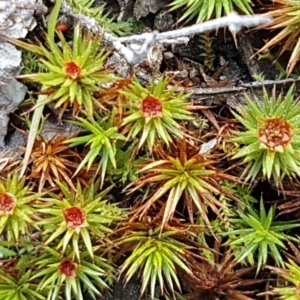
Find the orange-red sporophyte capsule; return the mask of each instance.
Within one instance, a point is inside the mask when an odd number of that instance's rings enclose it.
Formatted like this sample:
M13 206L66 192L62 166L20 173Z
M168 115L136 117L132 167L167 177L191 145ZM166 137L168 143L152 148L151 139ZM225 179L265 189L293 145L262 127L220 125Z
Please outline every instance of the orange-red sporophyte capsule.
M70 27L66 24L63 23L56 26L56 28L57 31L62 31L63 32L68 30L69 28Z

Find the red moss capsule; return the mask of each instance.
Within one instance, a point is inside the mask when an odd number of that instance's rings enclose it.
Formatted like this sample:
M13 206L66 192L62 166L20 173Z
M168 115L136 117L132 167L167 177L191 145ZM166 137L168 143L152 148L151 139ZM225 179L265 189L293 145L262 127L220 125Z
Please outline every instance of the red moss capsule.
M70 27L66 24L62 23L62 24L56 26L56 30L61 31L63 32L68 30L69 28Z

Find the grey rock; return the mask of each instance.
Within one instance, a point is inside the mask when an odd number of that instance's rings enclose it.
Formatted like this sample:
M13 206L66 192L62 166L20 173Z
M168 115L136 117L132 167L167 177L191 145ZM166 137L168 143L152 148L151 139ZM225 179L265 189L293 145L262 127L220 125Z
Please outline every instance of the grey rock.
M17 130L16 130L11 134L9 134L9 138L6 144L5 143L5 147L0 150L0 154L3 153L11 153L16 157L21 157L24 153L21 149L20 147L26 147L27 141L27 136ZM1 135L1 130L0 133Z
M130 76L131 68L131 67L125 59L124 57L120 56L117 52L113 52L113 53L105 65L106 66L108 66L113 65L113 66L116 71L116 75L120 76L123 78L127 78Z
M0 81L2 77L3 78L15 76L20 74L21 70L20 64L22 59L21 56L21 51L18 51L15 46L5 42L0 42Z
M163 53L163 58L167 60L172 59L174 58L174 54L170 51L167 51Z
M59 124L56 119L56 121L52 119L50 120L47 119L45 123L42 131L41 134L46 140L49 140L55 136L64 137L69 137L74 135L78 135L82 130L81 128L75 125L68 122L64 122L64 124Z
M23 38L27 35L28 31L32 30L36 26L36 22L34 16L34 10L35 8L39 9L43 6L39 4L34 0L12 0L8 1L2 0L0 3L0 33L9 37L18 38Z
M120 12L118 16L117 21L123 21L129 18L132 18L133 16L134 5L134 1L132 0L118 0L118 1L120 8Z
M27 91L27 87L21 83L14 79L2 79L3 85L0 86L0 147L5 147L4 141L7 131L7 127L9 120L9 113L19 105L24 99L25 95Z
M134 7L134 15L138 20L142 17L146 17L149 13L156 13L169 2L165 0L137 0Z
M27 87L13 78L15 76L20 74L22 68L20 67L21 61L21 51L19 51L12 45L8 43L4 42L0 42L0 83L1 81L0 90L0 147L5 147L4 141L7 131L7 127L9 120L9 113L17 107L24 99L25 95L27 91Z
M156 15L154 21L154 29L159 31L162 32L166 31L171 30L175 23L172 13L171 15L167 9L161 9Z

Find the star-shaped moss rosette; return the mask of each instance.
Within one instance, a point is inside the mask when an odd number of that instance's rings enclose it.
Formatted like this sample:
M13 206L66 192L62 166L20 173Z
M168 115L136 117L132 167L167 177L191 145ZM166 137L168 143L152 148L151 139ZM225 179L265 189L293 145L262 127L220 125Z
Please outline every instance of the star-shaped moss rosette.
M58 300L61 295L65 300L78 299L84 299L83 296L86 290L95 300L97 296L101 296L101 290L109 288L108 283L111 284L114 278L114 269L111 263L99 253L100 247L92 247L92 252L98 252L99 254L92 259L87 251L82 251L79 258L77 259L73 248L71 251L69 246L67 252L64 256L53 249L46 247L40 256L34 259L33 262L36 268L35 272L30 280L40 280L37 291L46 291L48 295L47 300Z
M43 86L41 93L48 95L47 102L56 101L55 108L62 108L61 116L68 106L72 106L74 115L78 114L82 108L87 112L89 117L93 117L93 106L99 104L94 98L93 93L101 90L100 84L116 81L116 77L109 75L112 71L105 68L104 63L109 53L101 44L102 40L101 36L93 36L91 31L83 31L78 23L74 27L72 47L67 42L62 32L56 31L58 37L62 47L59 47L54 40L55 26L56 21L54 18L48 27L48 34L45 35L47 48L41 44L37 45L30 44L19 40L1 36L4 39L14 44L19 47L36 54L39 56L39 60L48 70L48 72L21 75L19 78L30 79L39 83ZM55 9L59 9L59 3Z
M199 147L189 144L186 139L177 141L167 152L157 146L155 152L160 158L148 160L139 166L139 172L144 175L131 183L123 190L132 193L146 187L151 187L149 196L144 198L145 202L134 210L135 215L139 217L144 216L150 208L158 203L161 207L163 216L162 221L162 226L172 219L180 202L184 200L184 206L186 207L190 222L194 222L195 213L199 213L205 224L210 226L210 221L208 215L208 208L210 208L218 217L222 219L219 210L222 206L218 198L220 194L224 193L233 199L238 200L230 193L225 191L219 183L220 179L234 179L224 173L218 172L214 167L215 161L204 158L199 152Z
M31 271L26 272L26 273L22 270L19 271L18 274L11 274L10 270L4 269L0 269L0 299L4 299L25 300L23 299L30 300L46 300L45 294L41 292L37 292L37 288L38 288L37 284L30 282Z
M24 176L19 182L17 173L14 175L8 175L6 181L0 181L0 235L4 234L5 241L12 242L18 242L21 235L27 234L33 226L37 230L39 229L34 218L36 211L32 204L36 201L40 200L41 194L32 193L27 185Z
M220 251L221 239L215 241L213 248L203 249L204 253L206 259L196 258L190 256L186 258L188 262L187 264L192 272L187 274L183 274L182 279L185 286L191 292L186 295L188 299L206 299L207 294L212 299L237 300L255 300L251 296L255 294L255 291L249 291L249 286L250 286L266 281L263 279L248 279L255 268L255 266L244 268L240 268L237 262L229 249L224 249L221 255Z
M247 106L242 107L243 117L234 112L231 113L244 125L246 131L240 132L235 132L236 137L231 140L244 146L233 156L233 159L244 158L244 162L252 165L246 177L246 181L250 180L253 181L259 174L261 170L263 178L270 180L272 178L278 187L285 174L291 177L300 175L300 104L298 101L294 102L294 86L292 86L283 98L281 94L276 99L269 97L267 91L263 89L263 102L261 103L256 97L252 100L249 96L245 95Z
M268 259L270 256L274 259L277 266L284 266L284 262L282 258L280 250L285 248L285 241L292 240L297 242L297 239L283 232L300 226L300 224L295 221L275 221L275 213L276 209L275 205L271 206L268 212L267 212L262 198L260 201L259 211L255 210L249 202L245 211L237 211L238 217L232 219L233 223L236 224L234 229L220 234L220 235L229 237L228 241L223 245L227 245L234 249L237 262L241 263L251 255L253 254L257 258L253 261L257 262L257 266L256 275L260 271L262 266L267 263Z
M169 6L171 11L178 9L185 9L185 11L181 17L178 22L180 22L187 19L187 21L194 19L192 18L197 18L196 22L199 23L212 18L221 18L224 12L227 15L233 11L237 9L241 11L246 14L252 14L251 1L249 0L226 0L222 1L216 0L173 0Z
M72 147L80 145L84 145L89 146L89 150L79 165L74 175L74 176L82 169L84 165L87 165L87 170L91 170L90 169L93 163L97 157L100 157L97 173L100 169L101 177L100 187L101 189L105 179L107 168L109 164L116 170L116 155L117 151L116 142L119 141L125 141L125 137L122 134L118 133L118 128L114 126L111 118L107 121L106 119L95 113L94 114L95 120L87 120L83 118L77 118L77 121L73 121L72 123L83 128L88 134L76 137L67 140L66 142Z
M158 226L154 228L142 222L139 223L130 223L126 224L129 231L122 240L122 249L129 249L133 250L120 268L120 276L125 272L125 284L127 284L134 275L138 272L142 275L142 281L141 294L143 295L148 287L150 290L151 299L154 299L155 291L155 287L159 284L161 295L168 294L168 289L173 293L175 288L181 290L179 278L177 274L179 268L184 274L192 272L186 264L186 256L191 255L191 246L183 242L177 240L176 237L184 232L188 235L189 229L182 226L180 230L170 225L168 229Z
M300 270L299 263L294 262L293 260L289 259L289 262L286 262L285 265L286 268L281 268L268 266L268 268L281 278L281 280L283 279L284 284L279 285L271 290L268 294L275 296L275 295L280 297L276 299L289 300L299 300L300 298L300 294L299 290L300 282L299 277L300 279Z
M288 300L300 300L300 289L299 291L300 283L300 254L299 245L297 246L290 242L288 242L293 254L286 253L288 260L285 264L285 268L280 268L268 265L264 268L270 270L277 275L283 280L277 280L278 284L271 291L267 291L265 294L275 296L279 296L278 300L279 299Z
M46 183L52 187L56 187L55 180L62 182L64 182L74 190L76 189L71 178L75 171L78 167L81 160L80 156L67 145L64 142L67 137L61 137L57 135L48 140L42 137L35 140L34 147L31 156L31 170L27 178L36 180L38 187L38 191L41 192ZM74 162L75 157L80 162Z
M63 194L63 199L56 199L54 194L52 198L44 199L42 204L39 204L39 213L43 214L43 220L37 223L44 228L45 244L57 245L55 249L62 249L63 253L71 242L78 260L80 257L81 245L82 241L88 252L92 258L94 257L92 241L96 239L104 239L107 243L109 240L105 238L106 234L111 233L115 222L122 220L125 216L124 212L115 205L107 202L104 198L111 189L111 186L97 194L97 188L100 182L91 182L89 187L86 187L82 190L80 183L77 184L76 191L71 190L64 184L57 182Z
M145 144L151 153L155 142L165 143L169 146L173 141L173 137L184 138L184 128L177 122L181 121L192 120L191 106L187 101L188 95L183 91L177 93L177 87L168 88L169 80L167 77L161 77L157 82L154 78L148 87L143 87L136 78L131 85L122 92L127 98L129 103L123 104L127 109L127 111L121 125L123 128L122 133L127 136L128 141L138 137L139 139L138 150Z

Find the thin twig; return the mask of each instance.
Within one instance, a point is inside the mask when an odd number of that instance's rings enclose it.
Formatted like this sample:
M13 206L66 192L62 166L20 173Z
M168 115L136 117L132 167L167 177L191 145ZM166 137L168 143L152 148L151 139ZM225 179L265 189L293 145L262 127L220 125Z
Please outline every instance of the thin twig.
M125 58L129 64L137 64L144 60L147 56L149 49L157 43L174 44L174 40L180 42L187 43L189 36L211 31L217 29L217 28L228 27L230 31L236 33L243 27L250 27L257 26L271 22L273 18L263 15L259 15L241 16L234 12L225 17L186 27L161 33L156 31L125 37L118 38L107 32L92 18L74 13L68 3L64 0L62 3L61 11L66 15L71 17L81 24L81 26L97 34L103 35L104 41L110 44L111 47ZM130 45L127 47L122 43L131 44L141 44L139 50L135 50L130 47Z

